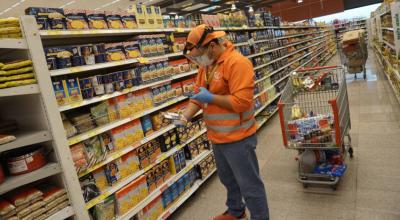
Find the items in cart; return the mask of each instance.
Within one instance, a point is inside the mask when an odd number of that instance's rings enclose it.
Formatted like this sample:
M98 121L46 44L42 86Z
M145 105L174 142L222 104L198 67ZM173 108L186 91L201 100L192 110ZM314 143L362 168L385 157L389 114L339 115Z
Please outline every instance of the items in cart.
M31 60L18 60L16 61L4 63L0 62L0 89L25 85L32 84L36 83L36 80L34 76L32 62Z
M7 193L0 201L0 219L46 219L60 210L68 206L69 202L67 194L65 189L51 185L46 182L32 186L26 186L12 191Z
M0 18L0 39L3 38L22 38L22 35L20 26L20 22L18 18L13 17L10 17L6 18Z
M321 147L328 146L332 143L333 139L332 137L334 134L332 130L333 122L333 114L321 115L314 115L312 112L308 115L304 117L300 110L298 106L292 106L292 118L298 118L300 119L289 120L288 125L290 137L290 141L294 143L301 143L305 146L316 147Z
M296 72L292 73L291 81L296 90L301 91L319 91L334 90L338 88L337 79L335 79L331 72L326 72L321 74L313 75L303 76Z

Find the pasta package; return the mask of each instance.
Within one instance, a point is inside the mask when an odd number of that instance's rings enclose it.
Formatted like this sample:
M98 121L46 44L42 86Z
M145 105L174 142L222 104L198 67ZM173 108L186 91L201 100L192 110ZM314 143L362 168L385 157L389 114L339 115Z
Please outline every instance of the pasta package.
M18 69L23 67L30 66L32 65L32 61L30 60L25 60L21 61L17 61L4 64L1 68L1 70L7 71L6 70Z
M36 18L39 28L40 29L66 29L64 10L61 8L54 8L34 7L30 7L25 10L25 14L28 15L34 15Z
M43 193L39 190L37 188L31 187L27 187L18 190L7 196L8 201L9 201L15 206L20 206L30 202L39 197L43 197Z
M88 25L86 15L86 11L82 9L64 9L64 13L66 18L67 28L70 29L88 29Z
M9 24L19 25L19 19L14 17L11 17L7 18L0 18L0 25L4 25Z
M107 61L112 61L125 60L125 56L123 44L121 43L109 43L105 45L105 47L107 55Z
M15 206L11 204L11 203L6 200L2 200L1 198L0 203L0 217L14 213L13 211L15 211Z
M0 28L0 33L1 35L6 34L14 34L21 33L21 31L20 27L2 27L4 28Z
M124 28L129 29L134 29L138 28L138 26L137 24L135 15L132 13L121 13L121 17L122 23Z
M106 16L107 23L109 28L112 29L120 29L124 28L123 24L122 23L121 16L115 12L112 12L108 11L110 12L105 12Z
M43 194L43 202L48 203L66 194L66 190L62 188L50 185L39 185L38 188Z
M6 88L19 86L33 84L37 82L35 79L29 79L25 80L21 80L11 81L1 84L0 85L0 89L2 88Z
M32 73L28 73L26 74L17 75L13 76L5 77L0 77L0 83L3 82L17 80L27 79L31 79L34 78L34 74Z
M88 22L88 24L90 29L108 29L107 21L106 20L106 16L104 12L105 11L87 10L86 11L86 15Z

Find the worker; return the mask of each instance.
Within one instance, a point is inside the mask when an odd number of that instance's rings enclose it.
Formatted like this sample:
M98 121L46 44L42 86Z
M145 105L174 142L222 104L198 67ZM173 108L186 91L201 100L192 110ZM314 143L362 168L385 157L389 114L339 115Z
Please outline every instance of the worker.
M187 123L201 108L207 129L208 139L212 142L217 168L217 172L220 180L227 190L226 211L222 214L214 218L214 220L226 220L247 219L245 209L249 208L251 220L269 220L269 213L265 188L260 176L258 162L255 151L257 143L256 132L256 125L254 117L254 75L252 62L236 51L233 44L223 37L227 34L222 31L214 31L212 27L200 25L190 31L184 50L184 55L200 67L196 79L197 93L192 96L188 105L182 114L179 123Z

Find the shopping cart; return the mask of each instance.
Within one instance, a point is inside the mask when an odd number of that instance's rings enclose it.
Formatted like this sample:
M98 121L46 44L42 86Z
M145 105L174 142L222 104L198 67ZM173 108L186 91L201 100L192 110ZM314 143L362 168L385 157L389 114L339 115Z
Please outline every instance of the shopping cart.
M345 66L348 74L354 74L354 78L357 79L357 73L363 73L363 78L366 79L366 63L368 56L368 51L365 32L361 31L358 34L358 39L352 40L347 42L343 41L343 38L337 41L337 45L340 56L341 64Z
M352 158L353 156L353 150L351 146L351 139L349 132L351 127L348 97L345 75L343 67L335 66L320 67L301 69L293 73L283 92L282 96L278 104L281 127L283 138L283 142L286 148L299 150L299 160L298 179L306 188L309 184L319 184L330 185L335 190L341 178L347 168L344 162L347 150Z

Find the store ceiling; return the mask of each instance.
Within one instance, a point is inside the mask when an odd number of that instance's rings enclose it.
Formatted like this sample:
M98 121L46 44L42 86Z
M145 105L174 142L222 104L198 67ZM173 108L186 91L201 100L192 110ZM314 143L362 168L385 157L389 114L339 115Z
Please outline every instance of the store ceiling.
M175 13L182 15L199 12L202 13L208 13L227 12L231 11L232 3L235 3L236 8L248 10L250 5L255 10L265 7L277 16L282 16L284 20L291 21L296 21L339 12L344 10L381 2L383 0L302 0L302 3L299 3L300 0L0 0L0 17L16 16L23 15L26 8L31 7L79 8L84 9L92 9L109 10L124 11L132 5L142 2L147 5L158 5L162 7L164 14Z

